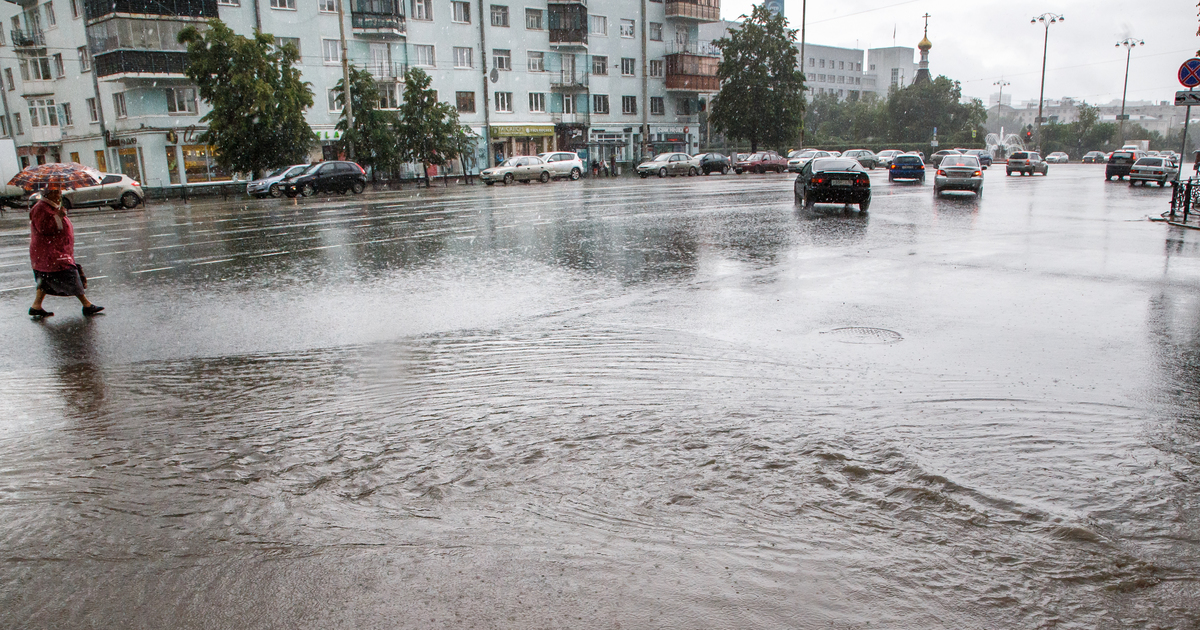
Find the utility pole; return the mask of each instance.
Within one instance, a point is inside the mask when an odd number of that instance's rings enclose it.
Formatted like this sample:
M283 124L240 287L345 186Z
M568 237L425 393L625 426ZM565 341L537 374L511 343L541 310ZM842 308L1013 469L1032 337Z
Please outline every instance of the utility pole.
M807 65L807 60L805 56L805 40L806 18L806 0L802 0L802 16L801 33L800 60L802 75L802 79L804 82L804 90L808 91L806 71ZM801 113L801 125L799 137L799 145L798 149L803 149L805 145L805 135L806 111Z
M631 154L630 158L634 167L639 163L647 152L645 148L650 138L648 118L649 105L648 88L648 63L647 0L641 0L641 29L642 103L641 110L642 114L641 135L642 141L641 145L635 148L631 146ZM632 154L635 149L638 155ZM711 134L709 140L711 144Z
M483 18L484 14L484 0L479 0L478 5L479 9L481 56L482 82L483 87L482 91L484 116L483 134L485 159L484 169L492 165L492 150L490 138L490 96L488 83L489 77L486 49L486 38Z
M1043 22L1045 28L1042 69L1041 76L1041 85L1039 96L1038 116L1035 122L1035 147L1040 153L1042 140L1041 127L1044 121L1043 115L1045 74L1048 44L1048 30L1050 25L1065 20L1064 15L1049 13L1045 13L1040 16L1035 17L1031 19L1031 23Z
M338 12L344 92L343 90L344 110L347 122L347 156L348 160L354 160L354 148L349 134L354 128L354 123L348 55L348 48L345 30L344 0L338 0L337 8Z
M1127 38L1114 45L1117 47L1125 46L1127 49L1127 59L1122 97L1122 103L1121 112L1118 118L1120 144L1124 145L1125 139L1123 128L1127 117L1125 113L1126 99L1131 53L1133 48L1140 45L1145 45L1145 41L1132 38Z

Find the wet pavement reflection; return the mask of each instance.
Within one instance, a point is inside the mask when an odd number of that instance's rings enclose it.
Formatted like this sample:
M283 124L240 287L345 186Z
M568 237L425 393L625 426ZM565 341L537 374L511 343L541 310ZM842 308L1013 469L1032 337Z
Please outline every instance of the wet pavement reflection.
M793 204L790 176L728 176L446 188L377 196L152 207L126 212L78 212L77 255L94 281L88 295L109 310L88 321L64 298L46 305L58 315L36 324L23 315L32 297L25 223L9 214L0 224L0 433L0 627L255 628L1105 628L1200 627L1200 291L1200 235L1145 220L1166 208L1168 193L1102 181L1103 166L1069 165L1044 178L1010 178L991 168L982 200L964 194L933 200L931 187L891 183L876 170L871 212Z

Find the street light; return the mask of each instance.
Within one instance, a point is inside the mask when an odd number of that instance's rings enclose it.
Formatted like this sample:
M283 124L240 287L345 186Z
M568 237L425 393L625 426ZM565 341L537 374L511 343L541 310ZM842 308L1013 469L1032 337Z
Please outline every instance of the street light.
M1114 46L1118 47L1125 46L1127 49L1127 59L1122 99L1121 115L1118 117L1119 131L1119 136L1121 140L1121 144L1124 145L1125 139L1123 131L1124 122L1127 117L1125 113L1126 98L1131 51L1135 47L1141 45L1145 46L1145 41L1132 38L1128 38L1119 42Z
M1002 80L993 83L993 85L999 86L999 92L997 108L997 113L998 121L1002 119L1002 110L1003 102L1002 95L1004 87L1010 85L1012 83ZM1003 143L1003 138L1001 138L1001 142Z
M1048 30L1050 25L1058 22L1065 21L1064 15L1049 13L1045 13L1031 19L1031 23L1043 22L1045 29L1042 70L1041 77L1041 86L1039 94L1039 100L1038 115L1035 123L1035 129L1037 134L1035 146L1040 152L1041 148L1041 126L1043 122L1044 86L1048 40Z

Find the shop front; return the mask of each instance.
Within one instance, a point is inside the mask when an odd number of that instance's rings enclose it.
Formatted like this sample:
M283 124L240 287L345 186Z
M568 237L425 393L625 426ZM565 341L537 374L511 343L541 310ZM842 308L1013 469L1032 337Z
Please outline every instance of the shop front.
M630 127L598 128L594 127L589 131L588 142L588 152L589 162L602 170L606 164L610 167L615 163L622 172L627 172L634 166L634 162L639 159L638 148L641 143L640 127Z
M680 152L692 154L699 152L698 129L691 126L669 125L650 125L649 134L647 140L647 146L650 152L655 155L670 152Z
M554 150L555 125L492 125L489 129L493 164L497 164L511 157L533 155Z

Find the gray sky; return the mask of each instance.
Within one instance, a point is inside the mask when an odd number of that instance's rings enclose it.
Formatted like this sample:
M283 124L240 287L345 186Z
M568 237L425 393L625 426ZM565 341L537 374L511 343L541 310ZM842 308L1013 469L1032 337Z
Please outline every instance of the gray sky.
M915 48L922 36L923 13L930 13L929 37L933 45L929 60L933 75L943 74L962 83L964 95L984 99L997 91L996 80L1009 81L1004 94L1013 94L1013 104L1038 98L1044 28L1030 23L1032 17L1049 12L1065 15L1066 20L1050 26L1045 92L1047 98L1070 96L1100 105L1121 97L1126 51L1113 45L1127 37L1141 38L1147 43L1134 49L1130 66L1128 100L1173 101L1175 91L1182 89L1175 75L1180 64L1200 50L1196 0L985 0L972 2L959 0L842 0L835 2L809 1L807 9L807 42L824 45L865 48L891 46L894 28L896 45ZM750 11L752 0L722 0L722 17L733 20ZM802 0L786 0L785 14L793 28L800 28Z

